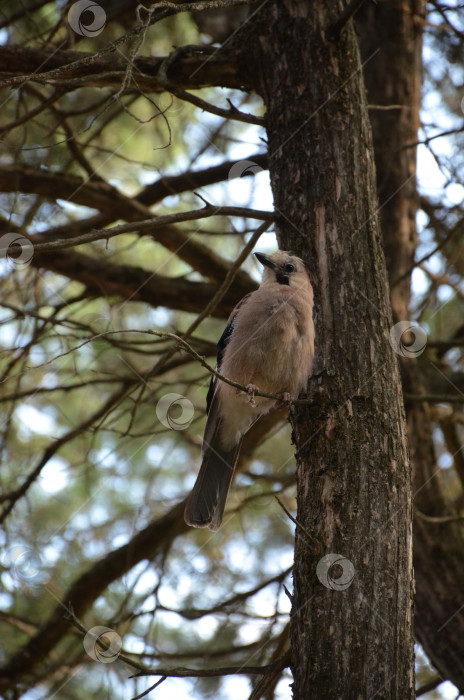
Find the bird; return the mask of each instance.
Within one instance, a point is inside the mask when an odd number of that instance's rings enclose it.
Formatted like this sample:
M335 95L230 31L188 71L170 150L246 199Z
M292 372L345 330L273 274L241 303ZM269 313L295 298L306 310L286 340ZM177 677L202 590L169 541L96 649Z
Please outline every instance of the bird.
M314 354L313 290L304 261L290 252L279 250L270 255L258 252L254 254L263 267L262 281L258 289L244 296L231 313L224 331L217 344L217 372L246 388L243 392L212 375L207 396L207 418L202 445L202 462L194 487L186 502L184 517L186 524L195 527L206 527L213 531L218 530L222 521L227 497L238 458L243 437L254 423L273 408L289 405L306 386L312 367ZM279 395L281 401L256 395L257 391Z

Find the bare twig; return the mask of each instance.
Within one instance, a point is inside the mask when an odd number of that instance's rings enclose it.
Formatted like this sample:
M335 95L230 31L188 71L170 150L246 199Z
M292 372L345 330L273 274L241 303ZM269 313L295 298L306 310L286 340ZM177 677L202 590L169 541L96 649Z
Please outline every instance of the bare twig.
M351 0L351 1L341 14L338 20L327 30L326 34L329 39L337 39L345 26L348 22L351 17L358 11L362 4L363 4L364 0Z
M295 525L298 528L303 532L304 537L307 541L311 548L317 553L321 550L321 546L318 540L313 537L304 527L288 510L283 504L277 496L275 497L278 503L284 512L287 516Z
M416 515L422 520L429 523L436 524L444 524L454 522L464 522L464 514L453 515L447 516L430 516L425 514L419 510L415 506L414 510Z
M146 220L136 221L126 224L117 225L109 229L97 229L73 238L52 240L42 243L35 243L34 252L45 252L68 248L99 240L108 240L118 235L139 231L148 231L172 224L181 222L190 221L213 216L236 216L250 218L272 222L274 218L274 214L268 211L256 210L240 207L222 207L206 206L200 209L184 212L179 212ZM0 257L14 256L15 250L20 251L22 246L13 243L7 248L0 248ZM34 243L34 237L29 238Z
M0 515L0 523L2 523L13 508L16 503L27 491L31 485L38 477L45 466L53 456L61 447L80 435L86 430L102 416L106 414L115 401L121 394L126 392L126 383L124 387L113 394L109 398L97 411L75 428L56 440L47 447L37 465L26 478L20 487L14 490L4 494L0 498L0 502L8 501Z
M403 394L405 402L418 402L441 403L453 403L464 404L464 396L455 395L451 395L427 394L415 394L405 393Z
M432 680L419 687L416 692L416 698L430 692L436 688L440 685L445 682L443 678L437 677Z
M161 65L157 76L158 82L170 92L180 99L186 101L203 110L224 118L261 126L265 126L265 119L249 114L242 113L234 107L227 109L220 108L190 93L171 82L167 76L168 70L177 59L186 55L194 49L196 50L199 48L187 45L178 48L165 59Z
M194 677L198 678L207 677L216 677L230 675L260 675L275 671L276 668L283 668L281 658L274 663L263 666L254 666L222 667L211 669L196 669L181 667L169 669L167 668L139 672L132 677L134 678L149 675L153 675L169 677L185 678ZM286 658L285 665L288 665Z

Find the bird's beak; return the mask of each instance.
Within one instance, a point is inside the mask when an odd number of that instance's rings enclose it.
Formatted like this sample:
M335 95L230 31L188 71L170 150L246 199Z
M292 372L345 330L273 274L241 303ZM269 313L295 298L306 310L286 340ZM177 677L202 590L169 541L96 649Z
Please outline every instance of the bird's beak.
M254 253L254 255L263 266L266 266L274 270L278 268L278 265L274 262L272 261L268 255L258 252Z

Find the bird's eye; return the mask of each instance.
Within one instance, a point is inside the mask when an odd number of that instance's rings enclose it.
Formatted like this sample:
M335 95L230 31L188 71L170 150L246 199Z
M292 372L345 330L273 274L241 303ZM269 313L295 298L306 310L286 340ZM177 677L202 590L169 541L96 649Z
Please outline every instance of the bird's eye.
M289 273L294 272L295 270L294 264L288 263L283 267L283 271Z

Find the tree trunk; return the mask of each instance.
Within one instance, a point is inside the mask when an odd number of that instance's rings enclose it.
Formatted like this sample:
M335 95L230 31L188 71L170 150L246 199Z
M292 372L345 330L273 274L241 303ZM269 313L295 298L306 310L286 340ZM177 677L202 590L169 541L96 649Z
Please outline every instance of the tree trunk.
M361 53L364 60L379 46L380 52L366 66L364 71L369 103L376 105L403 105L402 109L371 111L382 229L391 288L391 299L395 322L407 320L416 238L415 216L417 211L416 174L416 149L404 146L416 142L419 123L421 77L422 21L425 11L424 0L399 1L365 5L357 16ZM429 658L444 678L451 680L460 690L464 692L464 657L462 650L464 635L464 602L462 582L464 578L464 538L461 523L430 523L416 516L414 527L414 565L416 574L415 631ZM416 402L407 405L408 439L413 469L413 488L417 510L427 515L442 516L452 513L452 505L446 502L441 486L433 441L433 425L428 404ZM424 370L437 374L426 353L417 359L400 357L403 385L410 394L428 393L421 378Z
M307 260L316 292L316 360L309 386L310 404L293 410L294 441L296 446L298 502L291 637L293 656L294 698L307 700L325 698L413 698L413 679L411 523L411 493L400 380L396 357L388 341L392 323L381 237L376 214L377 200L371 135L357 42L351 21L335 39L326 32L340 16L340 4L318 1L274 0L267 4L253 28L261 90L266 105L271 179L278 222L279 247L292 250ZM340 555L338 567L329 556Z

